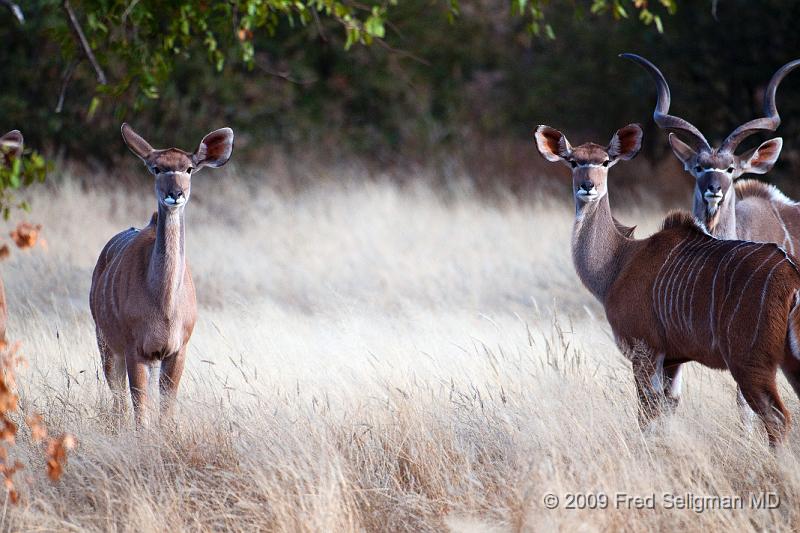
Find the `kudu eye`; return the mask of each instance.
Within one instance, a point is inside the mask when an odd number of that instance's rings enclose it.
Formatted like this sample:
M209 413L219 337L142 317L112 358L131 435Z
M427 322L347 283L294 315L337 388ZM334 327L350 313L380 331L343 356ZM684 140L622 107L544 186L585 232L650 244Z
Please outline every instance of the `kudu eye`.
M610 159L609 161L608 159L606 160L602 163L603 167L608 167L610 163Z
M735 167L731 166L729 168L728 166L727 172L732 174L734 172L734 168Z
M703 168L699 165L695 167L694 170L699 173L700 172L702 172Z
M193 172L194 168L193 167L189 167L186 169L186 173L189 174L191 174Z
M574 160L570 160L569 162L572 168L576 168L577 166L577 162Z
M158 175L159 174L162 172L162 171L163 170L158 167L153 167L153 170L154 174Z

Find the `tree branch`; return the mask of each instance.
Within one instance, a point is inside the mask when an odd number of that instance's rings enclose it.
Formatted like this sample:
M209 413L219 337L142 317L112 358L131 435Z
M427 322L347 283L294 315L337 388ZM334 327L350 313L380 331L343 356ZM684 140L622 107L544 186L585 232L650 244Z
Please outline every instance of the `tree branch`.
M69 20L78 40L80 45L95 71L96 73L98 83L102 85L107 85L107 79L105 74L94 55L77 18L70 5L69 0L63 0L63 7L67 14Z
M77 58L71 61L69 65L68 65L62 78L62 85L58 100L57 105L55 109L55 113L61 113L63 109L66 91L69 84L76 68L81 59Z
M25 24L25 19L23 13L19 6L10 0L0 0L0 3L8 8L16 18L20 24Z

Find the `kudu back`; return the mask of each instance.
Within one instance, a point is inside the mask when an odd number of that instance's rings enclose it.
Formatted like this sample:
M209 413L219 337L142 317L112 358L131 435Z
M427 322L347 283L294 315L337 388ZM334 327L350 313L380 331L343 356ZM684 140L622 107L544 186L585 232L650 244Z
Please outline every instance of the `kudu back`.
M120 415L125 409L125 381L127 375L137 424L141 425L149 409L148 384L150 374L158 371L162 416L172 410L183 370L187 345L195 324L196 316L195 290L189 266L185 256L185 209L190 197L191 180L195 173L205 167L220 167L229 160L233 147L233 131L228 127L207 134L193 153L174 148L155 150L127 124L122 125L122 136L129 149L142 160L153 176L157 208L148 225L142 229L131 228L116 235L103 248L93 273L90 295L90 307L96 326L97 341L106 378L114 396L115 410Z
M576 211L572 240L573 263L582 282L603 305L617 344L631 362L639 399L639 421L644 426L666 409L675 409L681 394L681 365L692 360L715 369L728 369L743 392L744 399L763 420L771 444L782 441L791 419L779 396L776 384L777 369L781 368L796 391L800 395L800 271L792 258L777 244L715 239L686 212L670 213L659 232L639 241L621 232L611 215L607 184L608 170L618 162L634 157L640 149L642 133L638 124L619 129L607 146L587 142L573 148L561 131L542 125L535 132L538 150L548 161L564 163L571 168Z

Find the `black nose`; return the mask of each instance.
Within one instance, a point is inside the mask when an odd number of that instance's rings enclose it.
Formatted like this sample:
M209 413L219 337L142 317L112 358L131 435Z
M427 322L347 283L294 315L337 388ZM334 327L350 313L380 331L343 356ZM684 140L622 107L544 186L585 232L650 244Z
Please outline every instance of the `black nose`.
M590 180L584 180L581 184L581 189L582 189L588 192L592 190L594 187L594 183Z
M178 190L176 191L172 191L166 196L176 200L184 196L183 191Z
M710 192L715 195L721 191L721 185L717 184L711 184L707 186L707 191Z

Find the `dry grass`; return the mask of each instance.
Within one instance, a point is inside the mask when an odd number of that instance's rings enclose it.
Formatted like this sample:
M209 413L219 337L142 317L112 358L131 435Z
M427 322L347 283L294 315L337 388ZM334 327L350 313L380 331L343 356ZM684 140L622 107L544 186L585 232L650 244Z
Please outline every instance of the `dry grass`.
M48 248L16 253L3 265L11 315L10 336L21 339L30 367L21 373L23 411L40 411L53 433L68 428L80 442L60 483L52 485L39 468L27 468L16 477L23 500L2 513L2 528L13 530L179 531L190 530L348 531L466 531L730 529L799 529L800 457L797 428L792 431L788 446L775 455L767 451L762 434L749 437L738 427L732 380L723 374L692 367L686 376L685 398L676 416L644 435L637 429L633 386L628 365L614 347L600 308L574 276L568 251L572 211L569 195L527 206L510 201L489 207L463 189L442 200L423 188L402 190L382 182L330 184L288 197L251 181L236 181L233 170L197 175L188 212L188 254L193 266L201 308L181 389L179 427L174 433L114 431L108 416L110 397L102 377L87 300L91 271L101 246L115 231L146 223L155 203L145 178L135 197L113 188L84 191L71 180L37 195L31 219L42 224ZM746 497L744 510L670 510L663 507L662 493ZM568 510L563 504L567 492L604 493L612 499L606 510ZM656 509L634 510L614 505L617 491L639 496L656 495ZM776 510L749 509L749 493L778 492L783 502ZM623 212L622 221L656 227L659 215L644 210ZM23 463L37 462L36 448L22 432L19 439ZM562 503L555 511L544 508L543 496L557 493ZM791 411L798 412L798 401L781 385Z

